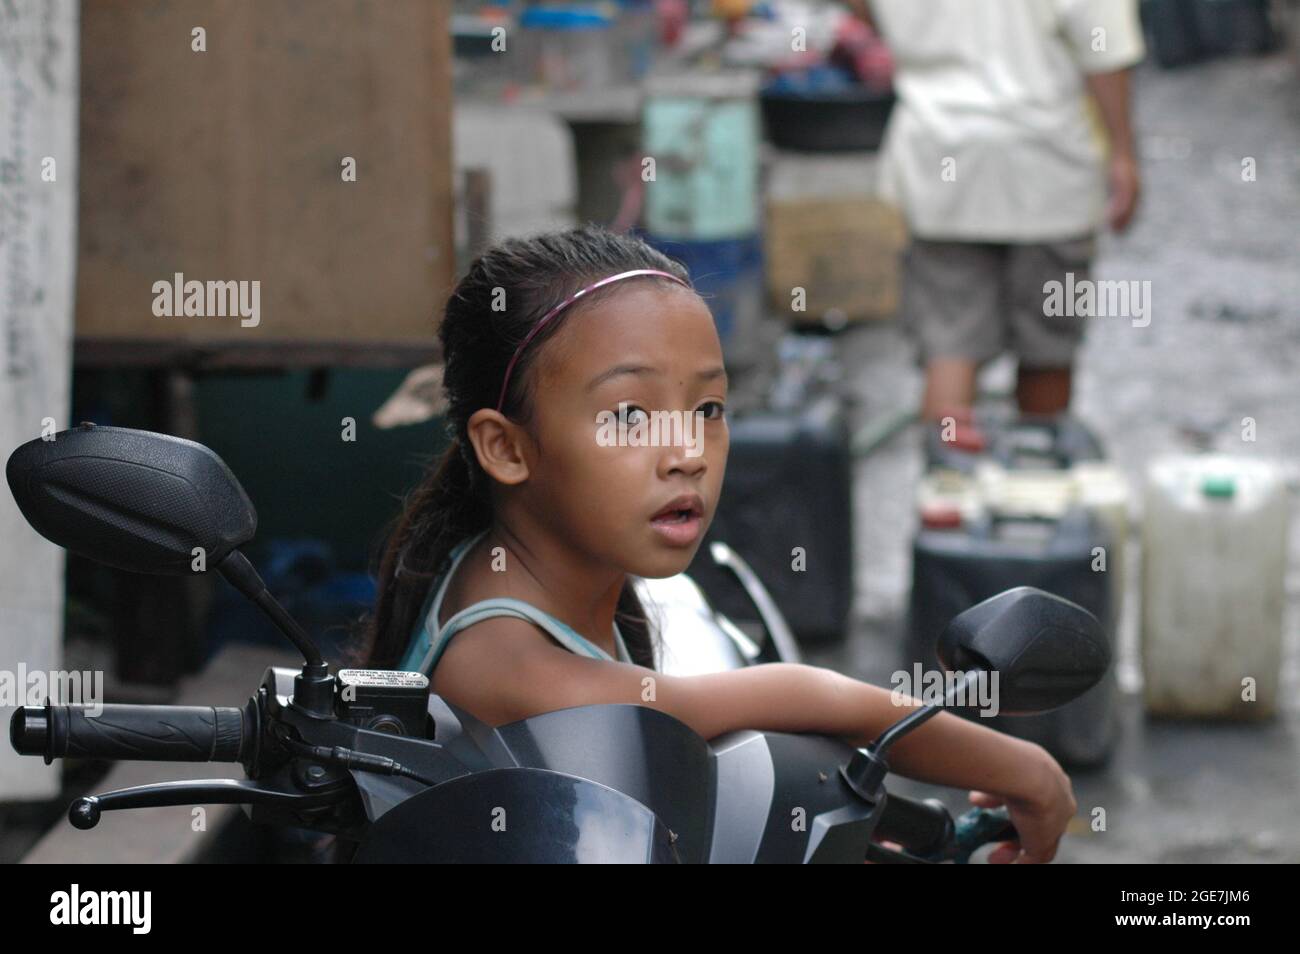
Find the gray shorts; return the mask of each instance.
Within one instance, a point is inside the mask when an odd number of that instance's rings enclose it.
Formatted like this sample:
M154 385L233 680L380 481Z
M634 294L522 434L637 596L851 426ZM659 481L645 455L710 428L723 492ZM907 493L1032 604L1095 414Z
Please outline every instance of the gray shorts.
M982 364L1008 350L1015 354L1023 368L1059 368L1071 366L1082 337L1085 319L1075 316L1046 316L1044 285L1050 281L1066 282L1066 273L1073 272L1075 282L1088 279L1097 239L1091 234L1081 238L1051 243L1011 244L913 239L904 256L901 302L902 327L918 344L921 364L933 358L963 358Z

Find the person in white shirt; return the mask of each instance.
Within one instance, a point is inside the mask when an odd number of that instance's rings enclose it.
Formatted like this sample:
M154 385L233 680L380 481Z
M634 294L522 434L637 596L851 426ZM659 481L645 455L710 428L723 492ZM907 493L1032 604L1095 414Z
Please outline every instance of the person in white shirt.
M927 376L923 415L932 421L973 404L978 368L1009 348L1018 358L1017 399L1025 413L1051 414L1068 408L1074 357L1086 318L1047 316L1045 283L1087 279L1097 234L1105 221L1118 231L1127 227L1138 203L1139 175L1129 115L1129 70L1146 54L1135 0L845 0L850 9L879 32L894 54L897 100L882 147L882 193L901 207L913 239L904 261L902 321L917 341ZM1094 98L1106 143L1089 115L1088 93Z

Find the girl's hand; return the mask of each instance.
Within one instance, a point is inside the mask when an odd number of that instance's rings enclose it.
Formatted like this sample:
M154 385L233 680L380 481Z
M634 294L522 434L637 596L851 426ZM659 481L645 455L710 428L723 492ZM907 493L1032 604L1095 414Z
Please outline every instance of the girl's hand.
M970 791L969 800L978 807L993 808L1006 805L1010 819L1019 834L1019 840L1002 842L988 855L988 862L993 864L1014 863L1048 863L1056 856L1060 838L1077 809L1070 780L1058 763L1044 751L1044 766L1043 781L1038 793L1030 797L1013 798L980 791Z

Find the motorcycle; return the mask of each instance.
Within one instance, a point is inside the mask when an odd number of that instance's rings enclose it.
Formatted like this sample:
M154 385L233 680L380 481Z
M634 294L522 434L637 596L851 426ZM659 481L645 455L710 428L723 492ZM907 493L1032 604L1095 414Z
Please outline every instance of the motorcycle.
M128 571L174 575L215 570L264 612L304 657L301 669L270 666L243 707L103 704L97 716L78 705L24 706L10 720L10 742L18 753L32 756L238 763L245 778L160 782L76 799L68 810L70 824L88 830L107 812L154 806L238 804L254 823L334 834L338 860L362 863L416 862L547 863L967 862L978 847L1017 837L1004 809L973 809L955 820L941 802L890 795L885 786L891 747L943 709L963 701L979 680L997 673L1002 712L1029 714L1061 706L1097 684L1109 664L1109 645L1095 616L1067 600L1027 587L1005 591L955 617L939 641L940 660L957 674L940 701L914 708L865 749L825 735L744 730L704 739L682 722L647 705L577 705L493 728L430 691L427 677L413 672L351 669L332 671L309 636L275 600L240 548L256 535L257 514L239 482L219 457L201 444L148 431L84 424L20 446L8 459L7 479L21 513L38 533L68 550ZM768 647L739 655L741 665L797 654L778 614L766 614ZM716 559L742 561L722 548Z

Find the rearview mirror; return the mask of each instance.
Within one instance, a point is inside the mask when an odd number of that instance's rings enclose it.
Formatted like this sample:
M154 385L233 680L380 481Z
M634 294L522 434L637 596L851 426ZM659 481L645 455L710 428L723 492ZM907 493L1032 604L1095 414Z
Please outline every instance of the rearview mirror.
M55 434L53 440L34 439L18 447L9 458L6 470L7 480L22 515L39 534L70 551L110 566L136 572L172 575L191 574L196 557L201 553L206 566L216 566L233 550L253 538L258 520L252 504L232 472L213 451L195 442L153 432L116 427L84 424Z
M1052 710L1073 700L1097 684L1104 676L1112 660L1109 644L1098 618L1079 605L1039 589L1025 586L1004 591L966 610L951 620L937 643L937 655L945 669L965 671L980 669L998 672L999 711L1007 715L1025 715Z

